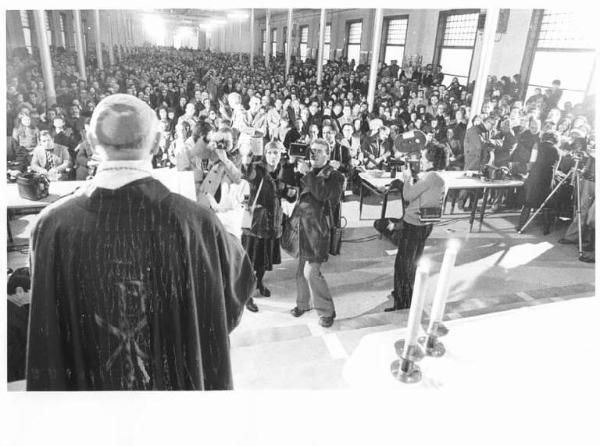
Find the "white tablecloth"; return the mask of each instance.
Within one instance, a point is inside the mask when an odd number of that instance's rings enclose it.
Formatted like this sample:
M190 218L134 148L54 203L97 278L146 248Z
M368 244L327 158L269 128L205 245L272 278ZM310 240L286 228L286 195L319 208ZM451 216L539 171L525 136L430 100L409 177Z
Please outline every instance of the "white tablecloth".
M600 367L598 362L597 319L600 312L600 300L590 297L542 305L447 322L450 333L441 339L447 350L446 354L439 358L426 357L417 363L421 369L423 378L418 384L403 384L391 375L390 366L393 360L398 359L394 346L395 341L404 337L406 329L392 330L365 336L347 362L343 375L345 380L351 387L376 390L391 389L408 393L426 390L446 390L450 391L502 389L515 393L522 389L525 393L535 388L552 390L556 386L584 391L600 377Z

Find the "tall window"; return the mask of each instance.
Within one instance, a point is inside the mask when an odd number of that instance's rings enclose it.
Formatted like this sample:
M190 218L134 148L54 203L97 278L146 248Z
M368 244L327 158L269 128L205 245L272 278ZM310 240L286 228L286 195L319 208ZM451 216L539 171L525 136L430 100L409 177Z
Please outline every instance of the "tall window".
M287 57L288 46L287 37L287 31L288 29L286 25L283 29L283 35L284 47L284 51Z
M533 96L535 88L541 88L543 93L546 88L551 88L552 80L560 80L563 91L559 107L567 100L574 104L582 102L589 88L593 73L595 57L594 47L595 27L590 22L590 18L585 16L585 12L578 14L572 11L568 12L556 12L549 10L544 10L534 51L526 98Z
M299 27L300 33L300 57L303 62L306 58L307 57L308 43L308 25L304 26Z
M275 28L271 30L271 47L272 45L271 51L271 55L274 57L276 57L277 53L277 32L276 28Z
M476 37L479 17L479 12L462 12L447 14L442 17L443 36L440 53L439 62L445 75L442 83L449 84L453 77L457 77L461 84L466 85L469 80L469 75Z
M45 11L45 16L44 14L45 22L46 33L47 37L48 45L52 45L53 44L52 37L52 30L50 24L50 16L49 18L50 13L49 11Z
M357 22L349 22L347 30L347 46L346 50L347 57L349 62L355 60L356 65L358 65L360 60L361 37L362 35L362 20Z
M323 59L323 63L326 64L330 57L331 39L331 24L327 24L325 28L324 40Z
M62 41L66 49L67 45L66 37L65 22L65 15L64 13L60 13L59 17L60 23L60 30L62 38Z
M20 10L21 23L22 27L24 36L25 45L29 53L32 54L32 39L31 28L28 11L24 10Z
M261 30L261 34L262 50L262 55L266 57L267 47L266 34L266 30Z
M387 20L387 26L385 42L384 59L385 63L390 64L392 60L396 60L400 66L402 66L407 32L408 22L408 17L404 17L402 18L391 18Z

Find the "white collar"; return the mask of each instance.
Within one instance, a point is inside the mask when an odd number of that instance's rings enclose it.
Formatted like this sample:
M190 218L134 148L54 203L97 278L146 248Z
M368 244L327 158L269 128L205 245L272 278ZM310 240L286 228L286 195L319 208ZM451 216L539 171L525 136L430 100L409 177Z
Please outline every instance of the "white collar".
M132 182L152 175L152 165L150 160L120 161L106 161L101 162L97 169L97 172L92 181L93 186L113 190L117 189Z

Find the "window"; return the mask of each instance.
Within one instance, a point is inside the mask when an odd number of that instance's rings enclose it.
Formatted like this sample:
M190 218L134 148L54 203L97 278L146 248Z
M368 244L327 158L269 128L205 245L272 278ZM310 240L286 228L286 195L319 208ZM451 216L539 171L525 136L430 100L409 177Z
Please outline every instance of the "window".
M443 24L443 35L440 52L439 63L442 67L444 78L443 83L447 85L451 82L452 78L457 77L460 83L464 85L468 84L472 58L476 39L479 16L479 12L462 12L460 13L448 13L442 16Z
M301 26L300 29L300 57L303 62L306 58L307 56L308 44L308 27L307 25L305 26Z
M275 27L271 32L271 47L272 45L271 55L274 57L276 57L277 53L277 31Z
M346 52L349 63L353 60L355 61L355 65L358 65L360 60L361 37L362 35L362 20L357 22L349 22L347 32L347 45Z
M323 64L326 64L330 57L331 39L331 24L327 24L325 28L324 40L323 59Z
M24 10L20 11L22 29L23 29L25 45L29 53L32 54L32 43L31 28L28 11Z
M59 17L60 23L60 30L62 38L62 42L66 49L67 46L65 26L65 15L64 13L60 13Z
M384 60L386 64L390 65L392 60L396 60L399 66L402 66L405 46L408 23L408 17L402 18L391 18L387 20L387 25L384 54Z
M573 12L556 12L549 10L544 10L535 47L527 89L526 98L531 97L534 93L535 88L541 88L543 93L546 88L551 88L552 80L560 80L563 93L558 105L562 106L565 101L569 101L574 104L582 102L589 88L593 73L595 57L594 48L594 32L595 28L584 14L577 14Z
M52 31L50 25L50 19L49 15L50 13L49 11L45 11L45 16L44 14L45 22L46 33L48 44L48 45L52 45L53 44L52 37Z
M266 56L267 47L266 36L266 30L261 30L262 54L264 56Z

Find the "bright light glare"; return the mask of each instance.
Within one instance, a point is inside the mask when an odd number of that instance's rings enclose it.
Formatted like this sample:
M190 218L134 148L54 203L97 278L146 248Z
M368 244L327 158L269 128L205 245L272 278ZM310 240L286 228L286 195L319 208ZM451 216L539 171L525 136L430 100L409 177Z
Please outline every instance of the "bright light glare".
M154 39L156 44L160 45L164 45L165 33L165 29L163 20L159 17L155 15L145 15L144 18L144 23L147 31Z
M228 18L235 20L243 20L248 18L248 14L244 12L233 12L227 14Z
M212 19L210 23L217 25L225 24L228 22L224 19Z

